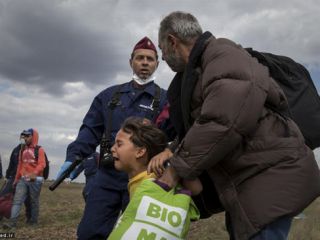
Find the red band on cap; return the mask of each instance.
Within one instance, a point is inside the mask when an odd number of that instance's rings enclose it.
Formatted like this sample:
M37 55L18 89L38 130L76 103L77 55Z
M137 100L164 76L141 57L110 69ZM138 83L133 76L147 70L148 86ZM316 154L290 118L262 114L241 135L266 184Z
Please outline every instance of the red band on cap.
M157 51L155 46L151 40L147 37L145 37L139 41L135 46L133 50L133 52L138 49L148 49L153 50L157 55Z

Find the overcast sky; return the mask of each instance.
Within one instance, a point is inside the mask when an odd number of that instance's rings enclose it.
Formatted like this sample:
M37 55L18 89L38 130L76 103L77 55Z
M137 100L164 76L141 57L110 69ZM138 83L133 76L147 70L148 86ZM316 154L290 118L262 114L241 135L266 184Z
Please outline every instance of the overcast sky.
M320 5L318 0L263 0L196 0L164 0L158 1L142 0L0 0L0 151L4 169L6 169L11 151L17 145L20 131L32 127L38 129L40 137L39 144L44 147L51 162L51 179L65 159L66 147L76 136L83 118L96 94L114 84L130 81L132 74L129 64L129 57L136 42L145 36L149 36L157 46L157 35L159 23L163 17L173 11L179 10L190 12L197 17L204 30L209 30L217 37L229 38L245 47L252 47L256 49L289 56L302 63L311 73L319 93L320 91L320 33L318 25L320 21ZM157 72L157 82L161 87L167 88L174 74L162 61ZM316 151L317 157L320 158L320 152Z

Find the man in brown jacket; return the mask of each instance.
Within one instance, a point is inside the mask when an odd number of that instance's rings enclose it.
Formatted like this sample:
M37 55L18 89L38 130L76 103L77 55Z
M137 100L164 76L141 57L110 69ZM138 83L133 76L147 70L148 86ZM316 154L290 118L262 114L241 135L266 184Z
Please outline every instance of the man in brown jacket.
M250 240L264 239L281 240L287 238L292 218L310 204L320 193L320 180L319 171L313 153L304 143L304 138L295 123L278 113L288 108L285 94L270 76L267 68L260 64L245 51L242 47L227 39L217 39L209 32L203 32L196 18L190 14L181 12L172 12L161 21L159 32L159 46L162 51L162 57L173 71L178 72L168 89L168 98L170 105L170 118L178 134L178 146L170 159L171 165L164 173L160 180L174 187L181 178L191 180L199 177L203 185L203 192L196 200L205 217L225 209L227 217L227 226L231 239Z

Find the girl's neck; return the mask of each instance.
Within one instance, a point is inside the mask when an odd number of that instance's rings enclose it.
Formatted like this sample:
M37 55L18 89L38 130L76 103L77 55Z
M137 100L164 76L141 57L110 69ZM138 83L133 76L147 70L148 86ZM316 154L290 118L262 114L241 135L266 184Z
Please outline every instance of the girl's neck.
M128 174L129 179L130 179L147 170L147 166L143 165L144 166L140 165L138 166L134 166L136 167L132 169Z

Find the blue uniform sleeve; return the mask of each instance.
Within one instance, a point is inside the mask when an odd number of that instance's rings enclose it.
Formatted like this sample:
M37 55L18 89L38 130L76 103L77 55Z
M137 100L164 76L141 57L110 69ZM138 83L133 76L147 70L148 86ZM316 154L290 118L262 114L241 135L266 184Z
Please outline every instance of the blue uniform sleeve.
M79 157L85 158L91 154L95 152L96 148L100 143L104 130L103 101L108 101L106 96L104 98L102 92L97 96L96 96L91 105L89 110L86 115L81 126L77 137L75 141L70 144L67 149L67 153L66 160L67 161L73 162L76 156L81 156Z

